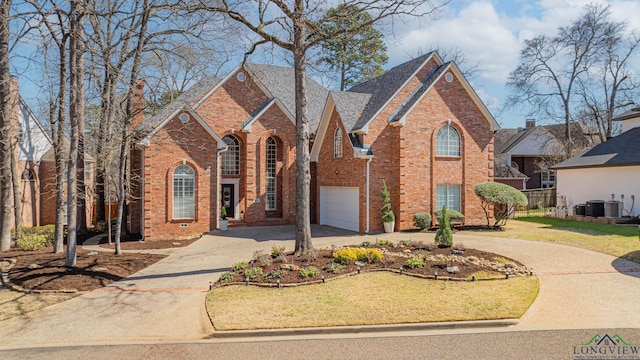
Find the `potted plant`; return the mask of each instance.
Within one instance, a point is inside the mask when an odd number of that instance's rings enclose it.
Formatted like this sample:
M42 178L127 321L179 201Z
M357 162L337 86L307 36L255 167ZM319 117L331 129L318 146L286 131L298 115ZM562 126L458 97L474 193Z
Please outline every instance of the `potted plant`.
M227 212L225 207L223 206L221 207L220 216L220 230L225 231L227 230L228 226Z
M381 194L384 204L381 210L384 227L386 233L390 233L394 232L395 222L395 216L391 208L390 199L390 194L387 188L385 180L383 179L381 189Z

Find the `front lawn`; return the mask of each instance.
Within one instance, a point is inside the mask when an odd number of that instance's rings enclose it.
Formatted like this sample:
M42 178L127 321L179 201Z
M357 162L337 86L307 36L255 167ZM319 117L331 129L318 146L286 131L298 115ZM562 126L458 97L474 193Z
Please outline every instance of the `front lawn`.
M504 231L488 231L484 232L468 231L461 231L460 234L476 235L496 237L513 238L553 242L604 253L623 258L640 263L640 242L638 236L638 226L612 225L544 217L524 217L508 221Z
M359 325L476 320L518 318L524 314L538 294L538 279L534 277L513 277L507 280L478 281L472 282L425 280L387 272L371 272L330 281L324 284L308 285L286 288L268 288L242 285L219 287L209 292L206 303L208 313L216 330L240 330Z

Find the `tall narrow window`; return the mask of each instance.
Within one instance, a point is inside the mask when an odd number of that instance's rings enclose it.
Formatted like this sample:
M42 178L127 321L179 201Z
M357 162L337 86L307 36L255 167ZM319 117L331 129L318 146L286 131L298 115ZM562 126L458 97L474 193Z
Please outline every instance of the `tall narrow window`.
M436 156L461 156L461 145L460 136L457 130L453 126L449 125L444 125L438 132L436 138Z
M240 175L240 148L238 139L234 136L228 135L223 138L228 147L228 150L222 153L222 175Z
M266 211L272 211L276 210L276 193L277 177L276 171L277 149L277 144L275 138L269 137L266 142Z
M190 166L184 165L180 165L173 171L173 212L172 214L174 219L193 219L195 216L195 175L194 171Z
M334 134L334 158L341 158L342 156L342 143L343 145L342 138L342 133L340 128L337 128Z
M449 209L455 210L461 212L461 185L441 184L436 185L436 210L441 210L444 204L448 210Z

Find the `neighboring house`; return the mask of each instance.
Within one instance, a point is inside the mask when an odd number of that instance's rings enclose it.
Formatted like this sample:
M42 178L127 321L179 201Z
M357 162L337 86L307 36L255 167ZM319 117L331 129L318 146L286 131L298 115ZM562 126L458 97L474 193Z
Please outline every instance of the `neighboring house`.
M517 189L522 190L526 189L526 183L530 178L515 168L506 164L504 161L496 157L494 160L494 181L509 185Z
M626 215L636 216L640 215L640 107L637 107L613 119L622 123L622 133L615 137L611 138L580 155L566 160L552 167L557 171L557 190L558 196L564 196L569 209L578 204L583 204L591 200L618 201L623 200L624 212L619 216Z
M527 120L524 128L497 130L494 135L495 143L495 156L508 166L528 177L524 187L515 186L513 181L496 177L496 181L513 186L521 190L554 187L556 182L555 172L549 167L565 157L566 126L562 124L536 126L535 120ZM576 152L580 152L592 147L600 142L599 137L596 131L582 124L571 123L571 133Z
M413 228L413 214L421 212L433 213L444 205L464 213L468 224L485 223L480 201L474 193L475 184L493 179L493 129L498 125L454 63L446 63L434 52L400 65L380 77L354 87L348 92L330 92L308 79L309 120L312 139L311 160L311 221L361 232L382 231L379 209L383 206L379 188L383 179L388 183L398 230ZM247 64L236 69L223 79L203 79L156 115L138 127L139 139L131 154L133 174L141 181L134 185L129 214L129 230L151 240L191 236L217 229L221 205L226 208L231 225L264 225L291 224L295 222L295 97L293 68Z
M12 80L11 99L12 106L11 119L12 131L11 138L12 144L16 145L14 151L19 179L19 187L22 201L22 227L28 227L55 224L55 166L52 143L48 133L18 94L18 80ZM93 159L87 155L85 175L89 180L86 185L88 197L88 209L92 206L91 184Z

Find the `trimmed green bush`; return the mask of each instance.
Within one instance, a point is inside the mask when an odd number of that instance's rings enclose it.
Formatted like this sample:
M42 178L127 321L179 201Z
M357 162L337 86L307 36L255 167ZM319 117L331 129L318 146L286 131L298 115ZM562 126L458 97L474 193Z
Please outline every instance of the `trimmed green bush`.
M263 269L260 267L256 267L254 268L245 270L244 274L250 278L251 279L253 279L264 276L263 275Z
M55 225L45 225L47 226L27 227L22 228L22 238L28 237L34 235L41 235L45 236L46 240L46 245L44 246L49 246L53 244L54 237L55 233ZM15 229L12 229L12 238L15 238ZM66 236L66 230L65 233Z
M382 239L383 240L379 240L378 243L381 246L392 246L393 244L394 243L390 240Z
M430 226L431 222L432 219L430 214L426 213L417 213L413 215L413 223L414 227L424 230L428 228Z
M387 188L385 180L383 179L381 187L381 194L383 201L384 205L380 210L382 214L382 222L395 222L395 216L391 208L390 199L390 194Z
M446 209L447 215L449 219L449 221L460 220L464 219L465 216L461 213L455 210L451 209ZM439 219L442 215L442 210L437 210L433 213L436 217L436 219Z
M492 206L494 207L494 215L495 221L493 227L501 227L506 225L508 218L513 212L516 206L527 206L528 200L524 194L515 188L505 184L494 182L485 182L476 185L474 188L475 193L481 198L481 205L487 220L487 226L489 226L491 215L490 211Z
M320 271L315 267L314 266L310 266L308 267L302 268L299 273L299 277L304 278L311 277L315 277L320 275Z
M425 266L425 262L424 259L416 257L408 259L405 263L404 266L411 269L418 268L422 268Z
M220 275L220 281L223 282L227 282L232 279L233 273L229 272L225 272Z
M21 249L31 251L39 250L47 246L47 236L43 234L36 234L24 235L16 241L16 245Z
M248 267L249 265L247 261L241 261L234 264L233 265L232 269L235 271L243 270L244 269Z
M358 258L357 254L354 250L353 248L344 248L334 252L334 262L345 265L351 264L358 260Z
M450 224L449 213L444 205L438 217L439 228L436 233L435 239L435 243L440 247L451 247L453 244L453 235Z

